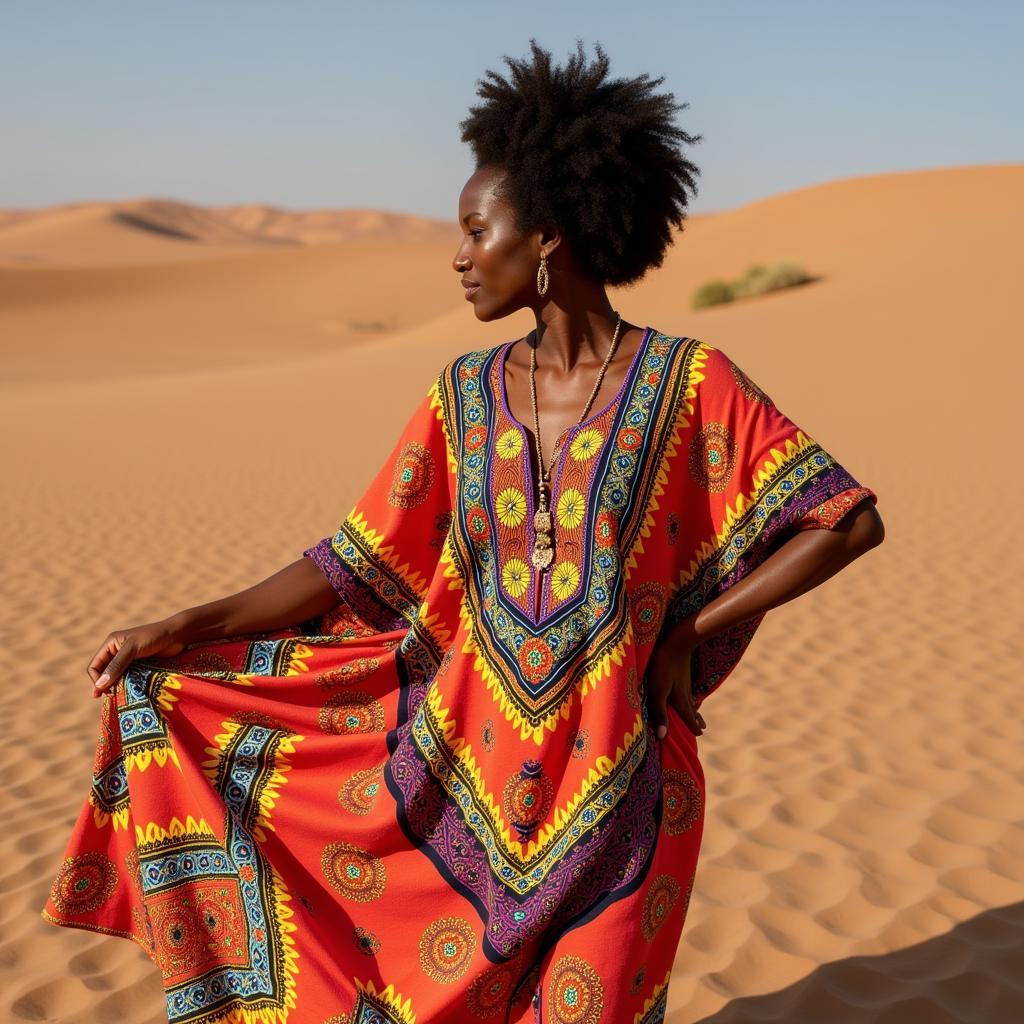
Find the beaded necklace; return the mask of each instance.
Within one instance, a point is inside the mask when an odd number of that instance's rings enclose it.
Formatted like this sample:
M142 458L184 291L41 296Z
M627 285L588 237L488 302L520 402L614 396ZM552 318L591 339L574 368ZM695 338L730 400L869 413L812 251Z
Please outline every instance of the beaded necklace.
M562 445L558 445L547 468L543 464L536 387L536 345L531 346L530 389L535 428L534 433L538 471L538 506L534 515L535 542L531 557L532 564L539 573L551 565L554 558L554 534L552 513L549 507L549 478L552 467L556 464ZM600 388L604 376L617 348L622 319L618 313L618 318L609 349L586 404L577 421L576 427L583 422Z

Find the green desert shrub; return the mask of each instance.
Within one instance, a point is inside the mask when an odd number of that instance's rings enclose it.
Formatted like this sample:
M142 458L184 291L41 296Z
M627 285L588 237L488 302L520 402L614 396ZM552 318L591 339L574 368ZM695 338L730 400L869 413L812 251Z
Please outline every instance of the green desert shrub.
M764 286L769 274L769 268L763 265L750 265L742 277L732 283L732 287L734 298L744 298L755 294L759 294L767 290Z
M695 309L725 303L733 301L734 296L732 291L732 287L727 281L721 280L706 282L694 294L691 306Z
M753 264L746 271L742 277L732 282L717 280L705 283L694 294L691 306L695 309L749 297L799 285L810 281L811 277L800 264L792 261L781 260L771 265Z
M801 265L790 261L779 261L769 267L757 266L750 267L746 274L736 286L737 297L746 297L795 286L806 282L811 279Z

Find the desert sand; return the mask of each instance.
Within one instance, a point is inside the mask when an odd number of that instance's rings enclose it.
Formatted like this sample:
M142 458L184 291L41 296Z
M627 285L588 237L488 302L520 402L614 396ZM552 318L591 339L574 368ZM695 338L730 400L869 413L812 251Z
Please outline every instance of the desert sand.
M887 541L822 586L768 615L740 668L702 707L709 728L698 741L708 784L707 821L697 877L670 988L669 1024L774 1021L839 1024L1008 1024L1024 1020L1024 689L1021 685L1021 482L1016 415L1022 372L1019 238L1024 234L1024 165L1003 164L848 177L690 220L663 265L638 286L610 292L625 319L720 346L795 420L877 493ZM86 203L0 215L0 421L4 442L2 766L0 1020L154 1024L164 1020L159 972L133 942L48 925L39 914L89 784L99 713L85 666L109 630L152 620L255 584L334 529L392 446L402 422L441 365L457 353L519 337L533 326L529 312L488 325L477 322L450 263L458 242L454 185L451 223L365 211L301 215L257 207L200 208L166 200ZM692 313L688 297L699 283L781 258L799 260L818 278L811 285Z

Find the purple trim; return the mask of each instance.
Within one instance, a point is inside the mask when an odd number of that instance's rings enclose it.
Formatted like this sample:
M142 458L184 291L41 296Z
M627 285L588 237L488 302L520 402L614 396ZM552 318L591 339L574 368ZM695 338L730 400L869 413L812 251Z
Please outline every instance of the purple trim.
M346 563L340 559L333 544L335 534L324 538L301 553L315 563L338 595L341 601L346 604L368 625L382 632L404 629L408 625L404 617L382 603L368 586L364 584Z
M517 897L509 888L494 879L487 851L466 821L462 810L452 801L422 759L407 720L395 732L396 741L385 768L385 780L398 805L398 816L407 837L433 862L446 881L474 905L484 925L484 952L492 962L502 962L530 941L539 940L542 946L552 946L561 934L597 915L601 909L634 891L646 878L657 841L662 813L662 772L659 749L648 726L643 748L626 755L639 757L622 800L601 825L571 845L562 859L529 894Z
M715 599L756 569L783 543L798 532L801 520L823 502L849 489L861 486L844 467L836 463L789 496L786 501L764 512L765 519L753 544L743 556L737 558L731 570L716 581L701 600L699 585L677 594L666 616L667 629L673 627L680 619ZM702 702L722 684L736 668L766 613L762 613L712 636L695 648L691 656L692 693ZM744 530L768 505L763 494L749 509L720 550L727 548L736 532ZM710 559L707 565L715 564L715 559Z

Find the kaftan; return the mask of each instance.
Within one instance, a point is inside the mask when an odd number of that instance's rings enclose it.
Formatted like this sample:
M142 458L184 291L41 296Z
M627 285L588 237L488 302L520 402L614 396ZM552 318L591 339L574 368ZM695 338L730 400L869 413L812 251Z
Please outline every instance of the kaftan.
M279 631L191 645L174 658L138 660L103 703L92 785L43 912L48 921L132 938L162 971L169 1022L451 1023L467 1021L638 1024L663 1020L672 965L693 887L704 820L705 788L696 739L671 706L669 735L658 742L647 717L645 667L658 635L744 577L797 529L833 527L858 501L877 498L786 416L720 348L648 328L613 401L569 431L552 475L556 561L539 579L531 566L534 473L528 436L509 411L503 369L511 343L460 355L443 368L408 421L387 460L335 533L305 550L339 594L338 606L322 618ZM699 704L733 672L761 620L760 616L702 643L692 657L694 690Z

